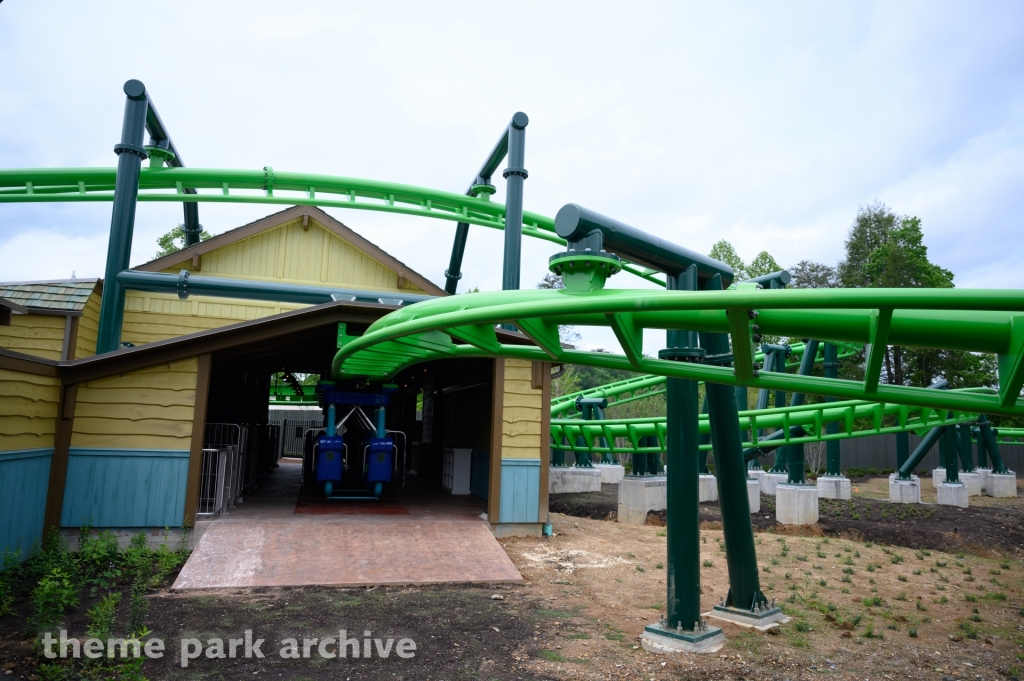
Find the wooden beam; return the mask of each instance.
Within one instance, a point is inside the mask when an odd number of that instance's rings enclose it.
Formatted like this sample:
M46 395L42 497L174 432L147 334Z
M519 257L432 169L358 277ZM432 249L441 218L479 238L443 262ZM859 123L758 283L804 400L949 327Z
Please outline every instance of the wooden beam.
M542 378L542 407L541 411L542 419L540 438L540 468L538 520L542 523L549 523L549 481L550 459L550 427L551 413L550 409L551 397L551 364L547 362L538 362L533 362L534 374L540 373Z
M55 426L54 453L51 461L47 496L44 519L44 535L52 529L58 529L60 525L67 477L69 452L74 422L78 385L62 386Z
M188 527L194 526L202 473L203 448L212 363L212 354L206 353L198 357L198 368L189 463L186 488L183 526Z
M488 523L497 524L500 520L501 471L502 455L503 423L503 401L505 360L497 357L494 361L491 419L491 445L489 473L488 502Z
M193 271L201 271L201 254L197 253L193 253L192 258L192 267Z
M72 317L67 360L70 361L76 359L76 349L79 332L79 323L80 317Z

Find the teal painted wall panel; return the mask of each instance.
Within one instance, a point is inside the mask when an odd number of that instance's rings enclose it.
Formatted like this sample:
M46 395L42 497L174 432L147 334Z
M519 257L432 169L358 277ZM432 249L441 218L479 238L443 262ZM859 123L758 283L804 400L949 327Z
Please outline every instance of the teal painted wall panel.
M535 459L502 459L501 475L500 523L538 523L539 508L540 461Z
M54 449L50 448L7 451L0 452L0 553L14 552L18 554L17 560L25 559L42 537L50 467ZM4 565L0 559L0 569Z
M96 527L180 527L184 517L184 502L190 452L186 450L151 450L70 448L68 471L61 525L65 527L79 527L85 525Z

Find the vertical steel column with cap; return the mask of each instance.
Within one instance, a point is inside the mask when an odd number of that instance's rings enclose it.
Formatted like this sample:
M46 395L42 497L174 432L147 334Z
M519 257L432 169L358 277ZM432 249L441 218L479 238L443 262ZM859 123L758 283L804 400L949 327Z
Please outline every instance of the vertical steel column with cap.
M689 632L700 619L699 451L700 436L699 429L700 404L697 381L666 377L666 457L668 467L666 485L667 562L666 579L667 587L666 624L669 629L681 628ZM687 362L700 361L704 353L698 346L697 334L690 331L668 330L666 334L667 347L659 352L659 359ZM667 289L693 291L697 290L697 267L692 265L678 275L666 274Z
M504 256L502 290L518 290L520 286L521 254L524 183L529 174L524 166L525 150L525 129L530 121L525 113L517 112L513 117L508 130L508 166L503 172L503 176L506 180L506 203L504 233Z
M970 433L970 425L966 423L956 425L958 433L958 447L961 461L961 465L963 472L971 473L975 471Z
M826 467L826 476L841 476L841 446L839 440L827 440L826 445L827 458ZM824 373L826 378L838 379L838 349L836 345L827 342L824 346ZM839 434L840 426L838 422L830 422L824 427L827 435ZM824 402L835 402L838 398L832 397L826 397Z
M956 425L948 425L944 427L943 437L943 441L945 445L945 453L946 483L959 483L959 475L958 446L956 429Z
M112 214L96 348L96 354L101 354L119 349L125 301L125 289L117 282L117 275L129 267L140 174L142 161L148 157L142 146L146 123L148 104L145 87L142 82L133 79L126 82L123 88L126 97L121 140L114 148L118 161L113 201Z
M749 611L767 601L760 589L758 569L747 489L747 472L738 423L735 395L732 386L705 382L705 388L709 404L709 422L714 453L730 584L729 592L725 605ZM705 363L726 366L733 364L727 334L700 332L700 343L706 354ZM723 290L721 277L717 274L704 285L705 290Z

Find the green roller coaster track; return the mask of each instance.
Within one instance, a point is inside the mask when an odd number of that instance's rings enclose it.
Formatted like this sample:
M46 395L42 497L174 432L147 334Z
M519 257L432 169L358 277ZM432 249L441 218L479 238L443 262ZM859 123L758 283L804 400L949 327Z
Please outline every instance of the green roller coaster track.
M138 198L141 202L216 203L234 203L280 205L304 205L384 212L459 222L500 230L504 229L505 205L487 200L490 196L484 192L477 197L408 185L362 179L275 171L269 167L263 170L239 170L149 167L141 169ZM113 201L117 168L71 168L67 169L0 169L0 203ZM523 234L562 245L567 242L555 234L552 218L526 211L523 215ZM622 269L661 286L666 285L652 270L625 262Z
M494 356L580 364L700 381L937 409L1013 415L1024 413L1017 400L1024 378L1021 356L1024 343L1024 291L1001 290L867 289L861 290L747 290L710 292L598 290L588 294L546 290L485 293L426 301L392 313L374 323L362 337L347 337L331 368L336 377L364 377L381 381L416 363L441 358ZM750 322L755 309L762 334L870 344L879 349L889 344L998 353L1000 385L998 393L943 391L879 383L883 352L868 350L863 381L755 371ZM693 330L731 335L735 368L648 358L642 355L642 331L649 328ZM558 325L611 326L624 349L625 356L563 348L558 338ZM536 343L538 347L499 344L493 325L511 322Z

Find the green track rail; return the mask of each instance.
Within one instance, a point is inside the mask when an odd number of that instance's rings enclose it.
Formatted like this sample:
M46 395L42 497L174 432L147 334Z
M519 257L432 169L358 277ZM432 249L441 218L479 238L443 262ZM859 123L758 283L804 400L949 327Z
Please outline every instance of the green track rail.
M345 177L261 170L247 170L149 167L140 171L138 201L263 204L280 206L303 205L383 212L460 222L504 231L505 205L488 200L487 193L477 197L408 185ZM113 201L117 168L23 169L0 170L0 203ZM553 218L524 210L522 234L561 245L567 242L555 234ZM666 285L652 270L624 261L624 270L660 286Z
M783 437L769 442L773 446L847 439L882 434L912 431L922 435L933 427L977 420L976 413L939 411L932 409L865 401L841 401L770 409L739 411L739 429L752 437L743 443L744 449L770 444L758 436L758 430L783 431ZM663 416L631 419L588 420L558 419L551 421L551 433L554 443L566 443L551 446L555 449L577 452L624 454L655 453L666 451L666 420ZM824 434L821 428L828 423L839 423L841 428L837 434ZM699 426L701 434L711 433L707 414L700 416ZM640 446L641 437L657 436L658 446ZM791 426L803 426L810 434L798 437L791 434ZM712 444L700 445L701 450L712 450Z
M861 289L857 290L745 290L708 292L601 290L586 294L547 290L491 292L426 301L394 312L374 323L363 336L346 338L333 363L332 372L338 378L366 377L372 380L385 380L412 364L436 359L491 356L571 363L724 384L957 411L1013 415L1024 413L1017 400L1024 382L1024 292L1012 290ZM936 390L879 383L883 353L868 351L864 381L755 371L749 311L757 310L760 333L782 336L885 346L889 344L998 353L1000 386L998 394ZM648 328L691 330L730 334L735 367L654 359L642 356L642 331ZM612 327L627 355L617 355L562 348L557 332L560 324ZM537 347L500 344L493 325L511 322L536 343Z
M610 398L608 408L648 398L665 393L664 385L666 380L664 376L649 375L634 377L559 396L551 400L551 418L579 418L575 405L577 398ZM801 342L791 343L792 354L786 364L787 368L799 367L805 344ZM863 346L858 344L839 343L839 358L843 359L857 355L863 350ZM763 363L764 353L759 350L755 353L755 361ZM823 346L819 346L816 362L823 361Z

